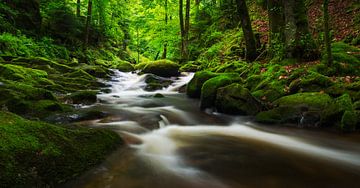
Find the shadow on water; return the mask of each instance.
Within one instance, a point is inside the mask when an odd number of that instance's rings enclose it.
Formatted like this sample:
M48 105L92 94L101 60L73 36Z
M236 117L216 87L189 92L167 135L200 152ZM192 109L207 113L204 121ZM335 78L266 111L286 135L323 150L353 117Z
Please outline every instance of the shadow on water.
M346 135L278 126L263 126L252 123L250 118L229 116L210 112L203 112L199 110L197 100L187 98L185 94L181 94L175 91L191 79L192 74L186 75L179 78L173 78L174 82L169 88L152 92L143 91L145 84L144 79L146 75L140 76L135 74L118 72L111 83L112 93L99 95L100 103L90 107L111 114L105 118L90 122L91 126L111 129L119 133L128 144L115 152L101 165L74 181L62 186L67 187L101 188L99 187L144 188L150 187L165 188L174 187L178 188L267 187L357 187L360 182L360 135ZM156 93L161 93L166 96L162 98L151 97Z

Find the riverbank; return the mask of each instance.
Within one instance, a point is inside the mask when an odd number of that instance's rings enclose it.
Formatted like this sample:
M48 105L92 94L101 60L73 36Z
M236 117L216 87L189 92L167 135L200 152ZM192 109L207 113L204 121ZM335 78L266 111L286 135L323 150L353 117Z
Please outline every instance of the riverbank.
M24 57L2 56L0 60L0 104L1 108L0 115L0 141L1 145L0 152L0 184L5 187L14 186L20 186L52 187L78 176L90 168L100 163L111 152L123 144L119 135L111 131L103 129L87 128L71 124L74 122L89 119L94 119L105 116L102 112L81 110L76 106L90 105L97 101L97 93L106 86L102 80L110 79L113 73L109 68L114 68L126 71L133 71L133 66L126 61L110 62L99 60L89 64L80 63L76 61L60 60L51 60L41 57Z
M255 116L257 122L268 124L290 124L301 127L323 127L332 128L346 132L359 130L360 126L360 111L359 107L360 101L360 74L359 70L360 64L360 49L356 47L343 43L333 43L333 49L334 63L331 67L327 66L325 61L321 60L310 62L301 62L294 59L287 59L280 61L275 59L268 62L258 62L250 64L242 61L221 64L211 67L203 68L201 64L198 69L203 70L196 73L194 78L189 84L187 88L187 96L195 98L199 98L201 102L200 108L212 108L220 112L238 115L248 115ZM183 65L184 68L189 65Z

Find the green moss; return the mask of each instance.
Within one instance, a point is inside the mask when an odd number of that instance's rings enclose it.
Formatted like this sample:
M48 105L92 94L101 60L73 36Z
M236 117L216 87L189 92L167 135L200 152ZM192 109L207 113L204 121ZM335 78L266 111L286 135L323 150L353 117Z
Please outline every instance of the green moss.
M126 61L120 61L116 62L113 66L112 64L112 68L116 69L123 72L131 72L135 70L134 66L130 63Z
M9 80L17 81L21 81L34 82L39 79L42 78L47 78L48 74L45 71L28 68L22 67L22 66L7 64L0 64L0 73L1 77L2 77Z
M82 64L81 69L86 72L92 76L100 78L110 78L110 74L113 73L109 70L100 66L92 65L83 65Z
M285 123L299 123L300 118L301 114L301 110L292 106L283 106L277 108L262 112L258 113L255 118L256 121L260 123L274 124Z
M199 70L200 70L200 66L198 62L192 61L190 61L180 67L179 71L182 72L195 72Z
M352 110L348 110L346 111L345 111L341 119L341 123L340 126L341 130L346 131L354 131L356 128L357 120L358 118L356 112Z
M295 80L290 83L289 88L291 93L302 92L311 92L324 90L326 88L332 85L333 83L329 77L323 75L316 72L310 71L307 74Z
M35 121L29 121L10 113L6 112L0 111L0 184L5 187L10 187L15 185L21 187L29 186L30 187L42 187L53 186L57 184L73 178L101 161L108 152L116 148L120 141L119 137L114 133L104 130L81 128L66 128Z
M135 65L135 69L138 70L143 70L147 64L147 62L141 62L143 63L139 63Z
M349 111L352 112L354 111L351 98L350 97L348 94L343 94L343 95L337 98L336 98L335 102L330 105L325 109L324 110L322 118L322 124L325 126L337 125L338 126L341 128L342 127L341 122L340 122L345 111Z
M27 64L25 65L28 67L38 67L38 68L42 66L49 66L55 69L60 72L68 72L73 70L74 69L66 65L58 63L59 62L52 61L48 59L41 57L33 57L29 58L19 57L20 58L13 59L12 62L15 63L25 63L21 65Z
M190 82L188 84L186 90L186 92L189 97L196 98L200 98L201 94L201 89L204 83L208 80L219 75L219 74L214 73L209 71L199 71L201 72L196 72L194 76Z
M215 106L221 112L231 114L250 115L254 115L259 112L262 108L262 106L259 101L254 98L250 93L248 89L244 88L242 85L235 83L230 85L220 88L217 90Z
M176 63L173 62L169 60L160 60L156 61L148 62L146 66L142 69L142 73L150 73L154 74L158 76L167 77L178 76L179 74L179 70L180 66Z
M232 83L236 81L240 81L240 77L239 74L234 73L232 74L222 74L218 76L205 81L201 89L200 106L201 109L203 109L211 107L215 104L215 102L217 91L218 88L223 87Z
M275 105L282 106L295 106L304 105L310 108L311 109L324 109L330 105L331 103L332 105L333 100L328 94L322 93L314 93L311 92L307 93L299 93L283 97L273 102Z
M241 61L235 61L233 62L229 62L221 65L217 67L215 67L213 71L218 73L231 72L235 72L242 73L242 71L246 68L248 68L248 63Z
M38 100L33 108L38 112L41 112L39 113L46 112L44 113L51 111L49 112L58 111L63 111L63 107L59 102L51 100L40 100L39 102Z
M85 90L83 91L78 91L74 93L73 93L66 98L70 99L74 104L92 104L96 102L97 100L97 91Z

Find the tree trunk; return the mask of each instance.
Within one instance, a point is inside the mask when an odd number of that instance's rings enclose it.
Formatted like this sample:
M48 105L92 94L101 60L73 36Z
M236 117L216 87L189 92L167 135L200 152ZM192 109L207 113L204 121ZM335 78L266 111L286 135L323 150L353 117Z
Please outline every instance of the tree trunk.
M84 47L86 47L88 45L90 32L90 28L92 16L92 0L89 0L88 3L88 9L86 21L85 30L85 34Z
M236 0L237 4L238 12L241 18L241 24L244 35L246 46L246 59L251 62L255 60L257 56L255 39L254 36L248 11L245 0Z
M190 0L186 0L186 7L185 24L185 37L184 54L185 60L188 60L189 58L189 53L188 49L189 39L190 23Z
M167 30L168 20L168 0L165 0L165 24ZM166 59L167 57L167 41L168 43L167 39L164 43L162 58L162 59Z
M324 28L325 40L325 44L327 55L327 62L328 66L331 66L333 62L333 60L331 48L331 44L329 30L329 14L328 10L329 0L324 0L323 4L324 18Z
M80 17L80 12L81 4L81 0L77 0L77 6L76 13L77 17Z
M269 27L270 31L269 32L269 36L270 56L274 56L275 53L280 53L277 51L282 50L277 47L277 45L281 45L285 43L284 28L285 30L285 22L284 13L283 0L268 0L267 3L267 7L269 18Z
M295 1L297 0L284 0L284 10L286 27L284 28L285 34L285 46L287 50L286 49L287 52L286 57L291 58L293 58L295 54L294 55L295 47L295 41L297 40L296 36L297 30L295 12Z
M306 7L304 1L305 0L284 0L285 26L285 41L287 53L287 58L294 58L306 60L313 60L318 58L319 53L308 27L308 23Z
M179 17L180 25L181 41L181 59L183 59L185 55L184 56L185 52L185 31L184 26L183 9L183 0L179 0Z

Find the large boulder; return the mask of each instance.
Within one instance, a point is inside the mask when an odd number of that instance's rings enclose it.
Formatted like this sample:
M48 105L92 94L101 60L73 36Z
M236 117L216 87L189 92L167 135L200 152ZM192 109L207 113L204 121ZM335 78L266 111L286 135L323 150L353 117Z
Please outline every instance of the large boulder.
M323 75L316 72L308 71L310 72L306 73L297 79L296 79L290 83L289 88L289 89L291 93L302 92L314 92L323 90L325 88L329 87L334 84L333 83L329 77Z
M200 98L201 94L201 89L203 85L206 81L219 75L219 74L208 71L199 71L201 72L196 72L194 76L191 80L187 85L186 91L187 95L188 96L192 98Z
M220 88L217 90L216 99L215 105L218 110L218 111L230 114L250 115L254 115L261 111L262 107L261 103L255 98L252 96L248 89L244 88L242 85L235 83L224 87Z
M70 94L72 95L66 96L68 97L66 98L71 100L73 104L92 104L96 102L97 100L97 91L87 90L83 90L85 91L80 91Z
M125 61L117 61L119 62L115 63L114 68L122 72L131 72L135 70L134 66L129 62Z
M223 87L231 84L235 82L240 80L240 78L239 74L235 73L231 73L227 74L222 74L216 77L210 79L206 81L203 85L201 89L200 104L200 108L203 109L209 108L214 106L216 97L217 91L220 87Z
M176 63L169 60L157 60L159 61L148 62L143 68L141 72L144 73L151 73L159 76L166 77L178 76L180 74L179 70L180 66Z
M354 107L352 103L352 100L348 94L343 94L343 95L335 99L335 102L330 105L324 110L323 115L321 119L321 122L323 126L330 126L335 124L337 127L344 131L351 131L355 130L357 122L356 109L355 111Z
M263 123L287 123L298 124L302 126L316 126L320 125L320 120L323 115L323 111L327 108L333 103L333 99L327 94L318 92L309 92L307 93L299 93L283 97L273 102L276 107L270 110L258 113L256 116L256 121Z

